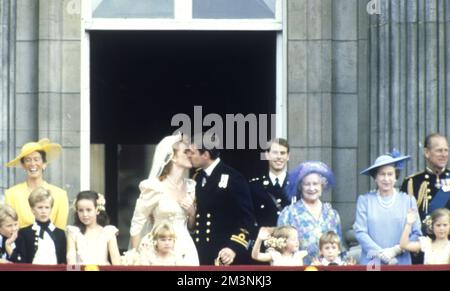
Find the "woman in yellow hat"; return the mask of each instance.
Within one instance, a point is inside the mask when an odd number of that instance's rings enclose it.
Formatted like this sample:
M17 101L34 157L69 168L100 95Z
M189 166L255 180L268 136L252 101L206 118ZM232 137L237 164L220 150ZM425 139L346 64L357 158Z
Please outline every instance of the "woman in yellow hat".
M38 187L42 187L49 190L54 199L54 204L51 213L51 220L57 228L65 229L67 223L68 213L68 196L66 191L56 186L50 184L45 181L43 177L43 173L49 163L53 161L60 154L62 149L60 145L55 143L51 143L48 139L42 139L37 142L31 142L27 143L23 146L19 155L14 159L6 164L7 167L19 167L23 168L27 175L26 181L16 185L6 190L5 195L5 203L14 208L18 215L20 228L28 226L34 223L35 218L29 205L28 198L31 192Z

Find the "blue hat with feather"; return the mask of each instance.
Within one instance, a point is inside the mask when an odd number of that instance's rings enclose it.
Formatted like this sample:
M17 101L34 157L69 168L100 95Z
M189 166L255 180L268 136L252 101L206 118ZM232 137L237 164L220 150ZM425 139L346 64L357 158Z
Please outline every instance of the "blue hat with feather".
M378 168L384 166L389 165L393 165L395 168L400 170L404 168L406 161L410 160L412 158L408 155L404 156L401 155L399 151L394 149L391 153L388 153L384 155L379 156L371 166L364 170L360 172L360 174L367 175L372 175L373 171Z

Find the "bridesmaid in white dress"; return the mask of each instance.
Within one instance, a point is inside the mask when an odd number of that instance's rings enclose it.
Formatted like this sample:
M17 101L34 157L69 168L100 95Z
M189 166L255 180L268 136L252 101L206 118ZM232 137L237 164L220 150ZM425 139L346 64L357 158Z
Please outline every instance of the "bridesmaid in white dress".
M188 146L183 140L181 134L166 137L157 145L153 159L152 168L148 179L141 182L139 186L141 192L137 201L130 228L131 244L132 249L137 249L140 243L141 237L148 233L152 226L165 222L170 223L176 234L175 251L177 255L183 258L182 265L199 265L198 254L194 243L187 228L192 228L195 220L195 181L185 178L192 165L188 158Z
M155 225L152 232L148 234L142 239L140 244L137 259L132 263L135 265L148 265L167 266L184 265L184 258L175 252L174 248L176 241L176 235L174 230L170 224L166 222Z
M103 195L93 191L82 191L77 196L75 203L75 212L74 226L67 226L67 265L110 265L108 258L109 254L113 265L120 265L120 255L116 237L118 233L118 229L112 225L108 225L109 221L108 217L105 211L105 201Z

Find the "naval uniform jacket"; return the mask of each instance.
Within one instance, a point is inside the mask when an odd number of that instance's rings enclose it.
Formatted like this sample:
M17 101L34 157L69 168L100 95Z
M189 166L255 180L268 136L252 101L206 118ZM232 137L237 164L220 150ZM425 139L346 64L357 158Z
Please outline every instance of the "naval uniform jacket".
M275 187L269 177L268 173L264 176L258 177L251 179L249 183L252 195L253 204L256 221L259 227L268 226L273 227L277 226L277 219L283 208L290 204L290 200L284 192L288 182L287 175L280 187Z
M400 190L410 195L414 195L417 201L418 211L422 222L426 216L430 214L429 207L430 204L435 197L437 192L439 192L440 188L436 187L436 184L441 187L445 185L450 183L450 170L446 169L438 176L428 169L424 170L426 171L419 172L412 175L404 179L402 186ZM450 201L445 204L440 207L450 208Z
M195 177L196 182L196 189L197 209L195 226L193 238L197 248L201 265L212 265L218 256L219 251L223 248L227 247L233 250L237 254L232 264L247 264L250 258L249 245L249 238L254 232L256 226L253 212L253 208L249 186L246 179L238 172L221 161L220 161L213 170L210 176L206 178L206 183L202 183L204 175L200 174Z

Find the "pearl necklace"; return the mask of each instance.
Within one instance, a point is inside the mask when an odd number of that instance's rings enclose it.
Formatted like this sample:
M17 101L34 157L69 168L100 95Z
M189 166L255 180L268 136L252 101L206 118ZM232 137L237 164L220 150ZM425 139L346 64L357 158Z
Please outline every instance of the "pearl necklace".
M386 201L382 199L379 191L377 191L377 199L380 205L385 208L389 208L392 207L396 200L397 192L395 189L391 199L387 201Z

